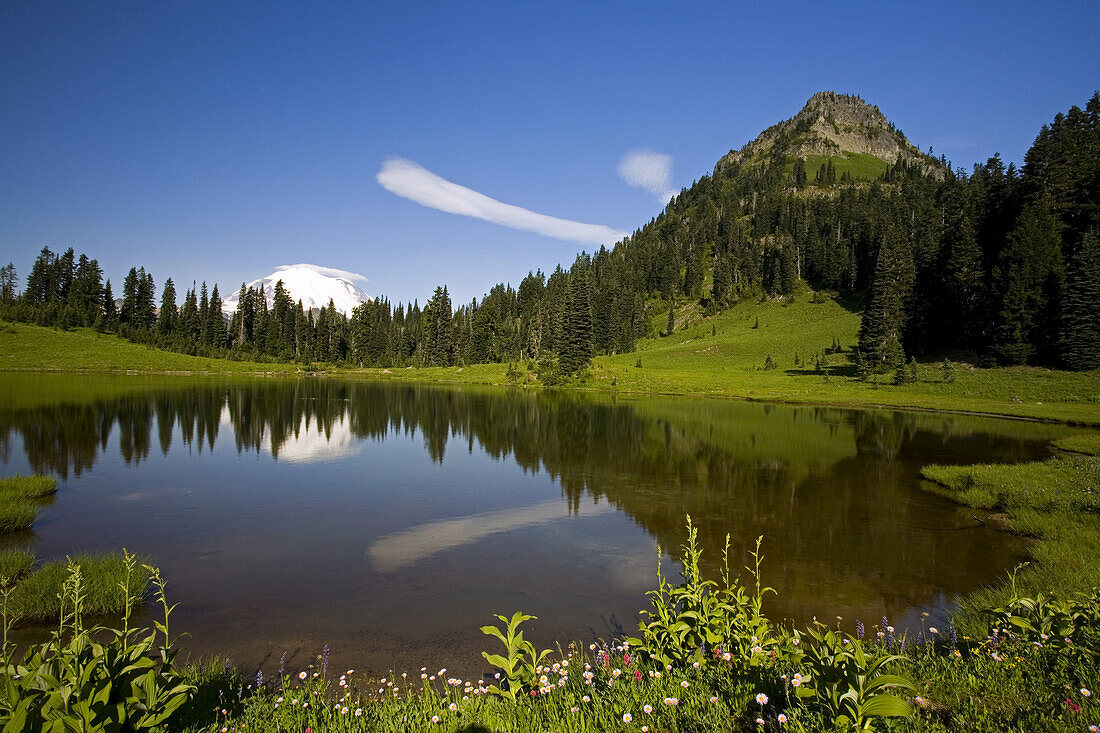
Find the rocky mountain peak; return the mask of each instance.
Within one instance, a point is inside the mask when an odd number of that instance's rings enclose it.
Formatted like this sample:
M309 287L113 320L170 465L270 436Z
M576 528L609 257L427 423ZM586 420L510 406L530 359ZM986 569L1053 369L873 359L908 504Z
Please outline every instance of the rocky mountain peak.
M814 156L844 158L848 154L870 155L892 165L900 158L930 170L939 168L938 162L918 150L885 116L877 106L869 104L861 97L829 91L821 91L811 96L802 109L793 117L770 127L739 150L734 150L719 160L715 167L715 173L730 165L743 165L762 162L778 151L791 158Z

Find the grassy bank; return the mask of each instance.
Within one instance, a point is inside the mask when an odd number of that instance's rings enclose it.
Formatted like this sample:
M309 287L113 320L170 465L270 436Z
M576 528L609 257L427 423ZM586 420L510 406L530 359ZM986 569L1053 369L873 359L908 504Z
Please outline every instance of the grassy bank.
M587 373L564 387L645 394L691 394L785 402L946 410L1100 425L1100 369L1080 374L1034 367L979 368L963 361L967 355L956 355L948 375L940 362L919 364L916 384L893 385L888 374L877 384L857 380L850 350L856 344L860 315L835 299L804 293L790 301L746 301L716 316L704 317L696 305L679 308L673 334L640 339L635 352L596 358ZM234 374L290 374L303 372L301 365L247 363L187 356L145 347L86 329L68 332L20 324L0 324L0 369L171 372ZM534 363L518 363L511 369L506 363L445 367L369 369L336 369L316 364L310 370L377 379L460 384L539 384ZM770 358L774 368L764 369Z
M1071 452L1044 461L1011 465L927 466L922 471L928 489L966 505L993 511L1008 530L1036 539L1029 547L1033 562L1017 576L1020 591L1053 593L1087 592L1100 586L1100 437L1096 433L1062 438L1054 444L1058 448ZM963 616L973 618L973 609L1001 602L1010 591L1006 586L977 591L962 601Z
M83 607L85 612L93 616L117 615L123 612L126 597L140 601L145 595L150 579L148 571L139 564L130 577L129 595L124 594L123 589L127 576L124 556L119 553L107 553L80 555L46 563L36 567L34 554L25 550L16 549L0 552L0 578L6 578L11 588L6 600L8 617L17 625L24 622L55 622L60 616L62 586L69 572L70 563L80 566L83 575L84 589Z
M12 476L0 479L0 534L14 532L27 529L33 524L38 514L37 501L56 492L56 481L53 477L43 476Z
M1077 373L1035 367L979 368L962 361L953 362L948 377L941 362L919 364L916 384L893 385L888 374L876 384L858 380L850 356L857 339L860 316L832 298L816 303L808 293L790 302L744 302L716 316L704 317L690 306L678 309L676 330L670 335L639 340L636 352L595 358L586 376L567 386L629 393L732 397L781 402L893 407L978 413L1100 425L1100 371ZM518 375L509 378L507 365L477 365L466 367L372 370L358 372L385 379L490 384L538 384L532 367L519 364ZM776 367L765 370L769 357Z

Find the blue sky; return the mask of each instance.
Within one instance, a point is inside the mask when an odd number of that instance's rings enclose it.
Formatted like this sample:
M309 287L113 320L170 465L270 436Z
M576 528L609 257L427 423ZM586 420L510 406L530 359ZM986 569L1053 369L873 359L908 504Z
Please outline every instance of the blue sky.
M1041 125L1100 88L1100 4L1094 3L598 3L89 3L7 2L0 7L0 258L14 263L22 280L42 245L96 256L116 286L130 265L144 265L162 283L218 282L225 292L287 264L305 262L362 273L369 293L423 302L436 284L447 283L456 303L478 297L497 281L519 281L528 270L568 263L603 232L631 231L661 210L666 189L686 186L768 125L795 114L812 93L826 89L858 94L876 105L916 143L967 167L996 153L1019 163ZM619 174L624 155L639 149L662 155L634 160L632 186ZM485 197L544 215L544 219L497 207ZM519 223L557 236L511 228Z

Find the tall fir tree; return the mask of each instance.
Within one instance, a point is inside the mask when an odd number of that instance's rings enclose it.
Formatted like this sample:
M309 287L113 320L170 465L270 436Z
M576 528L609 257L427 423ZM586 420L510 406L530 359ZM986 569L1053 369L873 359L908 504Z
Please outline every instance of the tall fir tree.
M1100 231L1091 228L1084 236L1076 254L1070 259L1062 308L1061 329L1059 343L1061 361L1067 368L1080 371L1100 368Z
M157 332L164 335L172 334L176 329L179 316L178 307L176 301L176 292L172 278L168 278L165 282L162 294L160 310L157 323Z
M589 286L587 279L587 269L574 266L570 275L569 287L563 322L563 342L559 356L559 364L566 373L576 373L587 366L592 356L592 322L590 309Z
M877 255L869 302L863 313L858 341L859 370L865 375L881 374L890 371L903 362L902 331L905 320L904 306L913 283L913 271L912 254L906 241L895 228L891 227L885 232Z
M1000 362L1007 365L1023 365L1036 358L1040 361L1054 362L1063 285L1063 272L1059 223L1045 207L1034 206L1027 209L1022 213L1014 230L1009 234L1007 244L1001 251L992 275L992 284L997 301L991 334L991 349Z

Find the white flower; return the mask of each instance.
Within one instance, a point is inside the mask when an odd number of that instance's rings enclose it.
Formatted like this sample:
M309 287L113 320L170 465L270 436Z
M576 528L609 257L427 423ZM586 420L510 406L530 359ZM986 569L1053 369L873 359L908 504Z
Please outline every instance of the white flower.
M307 672L303 671L298 675L300 680L304 680L308 677Z
M434 724L438 724L440 721L440 717L437 715L433 715L430 721Z
M691 685L690 684L687 680L684 680L680 683L682 688L687 688Z
M777 716L777 720L780 724L784 724L786 723L788 719L786 715L782 713L781 713Z
M803 681L803 677L800 673L796 673L793 677L791 681L792 686L797 687L801 685Z
M768 703L769 699L765 693L758 693L755 698L756 702L760 705L764 705Z
M629 713L625 713L622 717L622 719L624 723L628 723L632 722L633 719L631 714Z
M719 699L717 696L712 696L708 699L710 703L714 704L718 703Z
M937 634L939 633L937 628L935 627L930 627L928 631L932 634Z
M647 714L651 714L653 709L651 705L647 704L645 704L642 709Z
M1088 689L1083 687L1080 690L1081 695L1087 698L1091 696L1092 692Z

